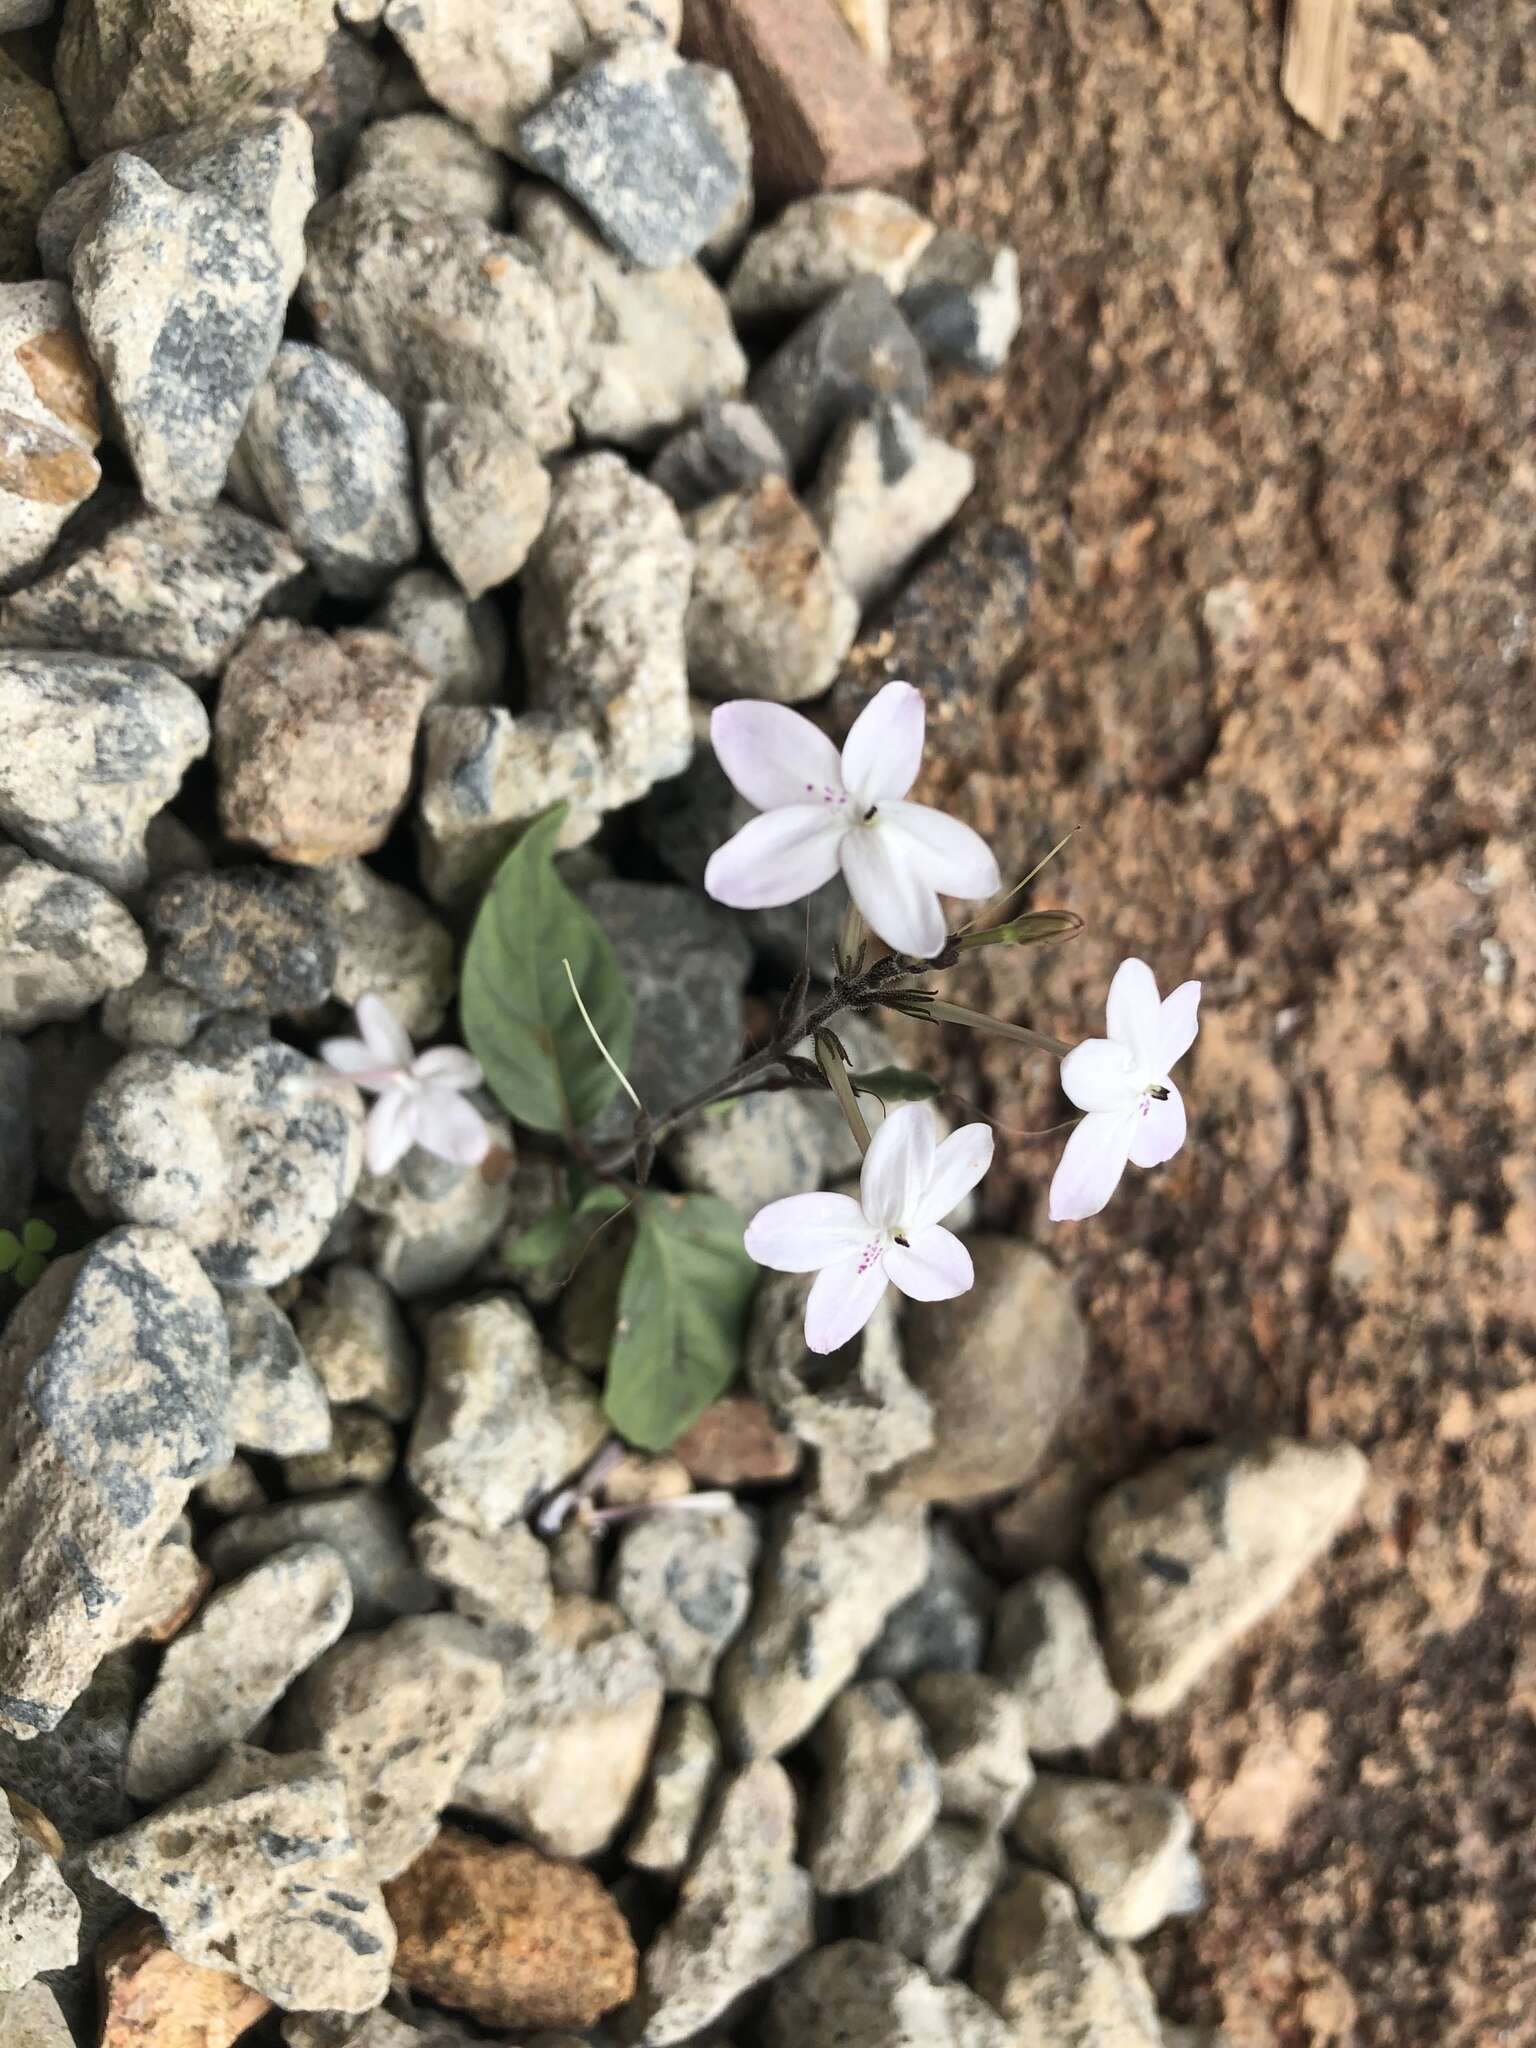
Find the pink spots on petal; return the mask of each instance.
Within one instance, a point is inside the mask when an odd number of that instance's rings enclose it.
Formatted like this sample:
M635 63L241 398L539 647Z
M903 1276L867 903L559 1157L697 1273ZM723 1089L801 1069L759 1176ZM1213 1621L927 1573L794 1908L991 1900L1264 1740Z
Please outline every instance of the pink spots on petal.
M860 1251L857 1271L860 1276L867 1272L880 1261L882 1254L882 1246L879 1241L872 1241Z

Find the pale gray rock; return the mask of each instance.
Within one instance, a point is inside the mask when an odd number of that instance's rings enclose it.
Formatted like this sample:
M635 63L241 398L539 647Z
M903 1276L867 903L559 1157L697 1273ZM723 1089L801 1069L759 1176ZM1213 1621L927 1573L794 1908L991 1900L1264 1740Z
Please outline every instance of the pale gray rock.
M0 2035L11 2048L75 2048L75 2037L52 1990L38 1980L14 1992L0 1995ZM0 28L5 25L5 16L0 11Z
M976 471L971 455L929 433L916 416L894 402L878 404L869 415L848 420L836 431L823 458L809 503L840 576L866 609L893 588L917 554L950 523L974 487Z
M232 1390L230 1422L235 1443L243 1448L282 1456L324 1451L331 1439L331 1416L325 1387L307 1359L289 1319L265 1291L259 1288L226 1289L221 1295L229 1331Z
M928 1730L941 1781L943 1810L947 1816L979 1822L996 1831L1008 1823L1035 1778L1027 1744L1028 1724L1021 1701L997 1680L975 1672L930 1672L917 1675L908 1684L909 1697Z
M806 1827L806 1859L818 1892L825 1897L859 1893L894 1874L914 1852L940 1815L940 1772L920 1722L892 1682L879 1680L851 1686L836 1699L816 1729L812 1744L821 1773Z
M314 900L338 944L331 986L335 999L352 1007L366 993L379 995L414 1042L432 1038L440 1028L458 986L453 936L413 892L381 877L359 860L330 862L316 871L311 887Z
M834 1522L806 1502L783 1511L772 1524L754 1605L746 1627L723 1661L716 1711L725 1737L743 1756L776 1755L796 1743L849 1681L891 1610L923 1581L927 1566L927 1534L923 1516L876 1511L854 1521Z
M1015 2030L1008 2037L1051 2048L1160 2048L1160 2029L1152 1994L1134 1952L1124 1945L1105 1946L1083 1923L1071 1888L1041 1871L1023 1870L996 1896L979 1924L971 1977L980 1994Z
M751 487L767 475L787 475L787 457L759 410L749 403L730 399L705 405L694 419L667 440L652 459L647 473L685 513L717 498Z
M747 1095L687 1124L665 1147L668 1160L686 1187L718 1195L747 1217L768 1203L820 1185L825 1161L825 1122L816 1098L795 1090Z
M922 1585L890 1615L880 1636L861 1666L861 1676L903 1680L926 1671L975 1671L983 1662L992 1610L997 1600L997 1588L946 1524L936 1521L931 1530L929 1570Z
M207 1559L220 1578L229 1579L294 1544L325 1544L341 1558L351 1584L353 1624L361 1628L379 1627L399 1615L425 1613L438 1604L436 1590L417 1568L407 1543L400 1514L388 1495L376 1489L354 1487L284 1502L238 1514L215 1531L207 1544Z
M0 1343L0 1467L8 1476L0 1508L0 1728L23 1735L54 1728L116 1639L119 1610L198 1479L218 1468L231 1455L227 1335L218 1296L182 1242L166 1230L111 1229L84 1252L56 1259L11 1315Z
M541 454L563 446L572 436L566 382L566 349L556 299L526 243L467 216L429 209L405 193L387 202L370 181L317 207L310 224L309 258L301 290L322 347L352 364L408 414L433 401L489 408L523 432Z
M673 1915L656 1936L643 1956L640 2019L642 2048L666 2048L690 2038L730 2008L740 1995L782 1970L814 1943L814 1894L811 1879L795 1862L796 1806L794 1790L782 1766L767 1760L748 1765L729 1779L705 1823Z
M859 1898L856 1916L858 1932L868 1940L896 1950L935 1978L950 1977L957 1971L974 1927L1004 1875L1007 1855L997 1832L978 1823L941 1818L896 1872Z
M137 923L115 896L96 882L32 858L11 847L0 847L0 1029L26 1032L45 1022L78 1018L108 994L133 983L147 966L148 951Z
M309 126L294 110L245 106L215 120L204 121L136 143L131 153L177 191L209 197L249 222L249 230L271 243L279 262L284 299L292 295L304 266L304 224L315 199L315 145ZM38 225L38 250L47 274L68 279L74 245L99 215L108 197L117 151L98 158L52 197Z
M77 1851L100 1837L129 1825L134 1808L126 1789L126 1757L142 1690L135 1653L109 1650L90 1675L88 1683L52 1729L0 1729L0 1778L7 1788L45 1811L65 1844L68 1877L81 1897L94 1881L82 1880Z
M593 454L569 462L556 477L549 519L524 571L520 627L528 670L527 711L437 707L426 715L426 765L420 806L424 879L436 899L462 898L486 878L527 821L563 799L573 805L562 835L571 847L590 837L603 813L634 801L656 781L681 772L693 749L683 628L694 556L672 503L614 454Z
M364 129L347 164L347 185L353 188L372 181L382 194L408 192L430 202L434 209L478 219L495 228L505 223L513 181L511 170L504 157L457 121L435 112L410 112L372 123Z
M291 1494L317 1493L350 1486L381 1487L387 1484L394 1472L399 1454L394 1429L380 1416L364 1408L343 1406L329 1410L330 1440L324 1448L283 1458L283 1477Z
M748 368L723 297L704 271L690 260L655 270L638 269L610 251L590 230L570 204L548 188L529 185L516 198L516 218L520 232L538 252L542 267L556 293L568 344L572 411L584 436L642 450L704 408L738 395L745 386Z
M689 1862L693 1847L712 1798L722 1763L721 1743L707 1708L700 1700L686 1698L673 1701L664 1713L646 1785L623 1851L630 1865L662 1877L677 1879Z
M1025 1856L1071 1883L1086 1921L1106 1940L1137 1941L1150 1933L1168 1916L1196 1911L1205 1902L1200 1867L1192 1847L1194 1819L1185 1801L1171 1790L1155 1785L1042 1773L1012 1820L1011 1838Z
M487 1641L501 1664L504 1702L465 1768L452 1803L510 1829L549 1856L594 1857L612 1841L645 1775L664 1699L660 1670L651 1649L615 1610L575 1594L559 1605L550 1627L538 1636L520 1628L487 1630Z
M498 607L489 599L471 603L448 577L431 568L411 570L394 582L367 623L396 637L434 682L429 704L489 705L507 698L511 653L508 635Z
M743 1624L750 1606L759 1539L755 1518L732 1504L714 1512L641 1514L621 1531L609 1584L609 1597L657 1653L668 1693L709 1697L719 1660Z
M287 1746L314 1750L336 1764L344 1779L359 1852L371 1876L383 1881L399 1873L430 1843L467 1759L498 1709L503 1695L500 1667L475 1625L455 1615L434 1614L402 1619L376 1634L355 1636L329 1650L300 1680L283 1712L283 1734Z
M26 578L45 557L68 516L96 490L102 472L93 452L100 438L95 371L80 334L69 289L60 283L40 282L0 283L0 593Z
M393 1423L405 1419L416 1406L418 1383L415 1346L390 1290L372 1273L360 1265L338 1262L317 1278L295 1307L294 1320L299 1341L330 1402L362 1404Z
M158 1917L174 1952L187 1962L238 1977L282 2007L364 2011L380 2003L387 1992L395 1939L381 1892L367 1870L348 1821L344 1780L335 1766L313 1753L278 1757L237 1742L202 1783L136 1826L95 1846L87 1859L91 1872Z
M90 1096L71 1173L76 1194L93 1214L176 1230L211 1274L223 1286L274 1286L311 1263L356 1184L362 1152L362 1104L357 1092L286 1046L271 1042L208 1047L205 1035L188 1054L143 1049L125 1054Z
M57 648L151 661L203 690L220 674L241 639L260 613L286 600L304 568L299 554L272 528L225 503L182 512L159 512L133 499L117 498L78 519L36 580L0 603L0 644L31 648Z
M247 1458L237 1454L225 1465L199 1484L195 1491L197 1502L213 1514L224 1519L268 1505L270 1495Z
M683 23L683 0L577 0L577 9L592 39L659 36L674 46L679 42Z
M515 1627L538 1633L548 1628L555 1606L549 1552L524 1521L486 1534L440 1516L429 1516L413 1524L411 1537L422 1571L444 1589L455 1611L477 1622Z
M174 1636L198 1607L213 1578L192 1547L193 1532L189 1518L180 1516L151 1554L140 1575L119 1609L114 1651L144 1640L162 1643ZM203 1482L194 1490L199 1501L204 1498Z
M696 550L695 576L687 616L687 668L693 689L712 700L752 697L793 704L824 694L835 679L857 631L860 605L840 574L811 517L781 476L767 475L752 487L709 502L687 515L686 528Z
M995 2013L964 1986L933 1983L924 1971L893 1950L860 1941L842 1941L820 1949L789 1972L776 1984L768 2009L763 2038L766 2048L1020 2048L1020 2041Z
M581 57L590 32L572 0L459 0L442 0L425 8L416 0L387 0L382 21L404 47L431 98L475 132L486 145L511 153L515 146L520 119L547 99L558 80Z
M155 663L86 654L0 651L0 726L8 740L0 756L0 826L30 851L121 892L135 888L146 879L145 829L151 819L177 791L189 764L208 749L208 716L192 690Z
M151 969L129 986L106 996L101 1021L106 1036L125 1048L157 1048L182 1051L219 1012L214 1005Z
M272 242L252 229L248 217L205 195L179 192L139 159L125 152L114 161L101 210L81 232L70 255L70 272L82 330L110 396L116 430L128 451L147 501L158 510L176 510L211 504L223 487L247 408L280 342L287 297Z
M811 1276L773 1273L765 1276L752 1308L743 1361L745 1380L787 1431L817 1452L815 1499L822 1512L835 1518L858 1514L867 1504L872 1484L884 1473L925 1449L934 1439L930 1404L906 1376L897 1312L890 1295L881 1302L859 1336L829 1356L809 1351L803 1327Z
M900 309L930 358L988 375L1002 369L1022 318L1018 255L1010 248L992 250L962 230L942 230L926 245L900 294Z
M805 316L855 277L874 276L891 294L899 294L935 233L934 224L894 194L868 189L815 193L790 203L775 219L750 237L732 273L727 293L733 316L741 323Z
M860 276L845 285L800 324L750 382L749 394L786 450L794 475L811 468L834 429L848 416L864 414L882 400L897 400L916 415L924 410L928 394L928 378L920 346L888 290L876 277Z
M190 1623L169 1643L154 1683L135 1723L128 1759L127 1787L134 1798L157 1807L206 1777L228 1745L253 1735L296 1678L342 1636L352 1612L351 1587L338 1553L321 1544L296 1544L273 1555L236 1582L214 1593Z
M336 936L311 892L299 881L266 867L253 864L203 873L179 873L151 888L143 902L144 924L154 944L156 971L194 994L213 1010L250 1013L259 1017L312 1010L325 1002L333 986L338 948Z
M472 1272L503 1229L511 1198L499 1171L489 1177L478 1167L459 1168L415 1149L386 1177L364 1173L358 1188L358 1204L368 1220L362 1244L378 1277L402 1300L445 1291ZM512 1135L506 1118L485 1111L493 1146L512 1162Z
M333 0L265 0L255 8L246 0L73 0L66 13L55 60L57 86L76 139L87 156L233 113L248 104L304 85L321 67L333 18Z
M427 526L436 549L469 599L514 578L522 567L548 515L551 492L550 475L533 443L492 409L430 403L421 410L418 427L423 505Z
M634 39L601 48L575 77L516 127L515 154L578 202L618 252L642 268L661 268L692 258L739 209L748 179L722 122L718 86L706 67L684 63L661 39Z
M64 1968L76 1961L82 1911L53 1858L26 1828L18 1825L4 1796L0 1792L0 1994L18 1992L43 1972Z
M1091 1748L1117 1724L1121 1710L1087 1602L1075 1582L1061 1571L1050 1567L1007 1589L998 1603L987 1667L1018 1698L1026 1717L1029 1750L1045 1757Z
M739 186L735 203L724 210L713 232L698 251L698 260L716 275L726 270L740 249L752 224L755 206L753 182L754 152L752 133L741 91L731 70L699 64L696 69L707 122L736 173Z
M1280 1603L1355 1512L1368 1471L1361 1453L1349 1444L1308 1444L1273 1435L1250 1442L1233 1441L1182 1451L1110 1490L1094 1510L1089 1530L1089 1559L1104 1596L1105 1639L1111 1671L1131 1713L1150 1718L1177 1706L1217 1659Z
M441 1514L488 1535L523 1517L531 1502L581 1466L604 1439L608 1427L591 1384L577 1370L547 1356L531 1314L516 1297L504 1293L442 1309L428 1323L426 1382L405 1463L415 1487Z
M251 402L235 453L232 480L252 511L262 513L283 529L330 594L347 597L369 597L420 552L422 537L414 502L414 471L409 428L401 412L358 371L306 342L283 342Z

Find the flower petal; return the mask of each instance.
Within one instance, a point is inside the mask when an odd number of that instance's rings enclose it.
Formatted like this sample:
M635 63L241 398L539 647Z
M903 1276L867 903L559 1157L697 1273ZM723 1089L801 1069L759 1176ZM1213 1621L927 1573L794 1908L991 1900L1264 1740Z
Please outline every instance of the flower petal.
M362 1039L374 1053L377 1063L399 1067L409 1066L413 1056L413 1047L410 1038L381 997L371 993L360 996L355 1006L355 1014Z
M412 1064L411 1071L414 1078L438 1089L465 1090L479 1086L484 1078L480 1063L463 1048L446 1045L434 1048L418 1056Z
M1150 1168L1164 1163L1178 1152L1185 1140L1187 1128L1186 1112L1182 1097L1174 1084L1167 1082L1167 1100L1148 1099L1138 1114L1129 1152L1130 1161L1141 1168Z
M861 1171L860 1196L863 1213L875 1226L892 1229L910 1222L932 1175L936 1151L936 1134L932 1111L924 1104L903 1104L889 1113L873 1137Z
M940 1226L934 1225L909 1235L907 1246L894 1245L885 1252L885 1268L890 1281L909 1297L923 1302L950 1299L969 1290L974 1283L974 1270L970 1254L959 1238Z
M762 811L826 800L828 794L841 798L844 787L838 752L832 741L809 719L784 705L754 700L739 700L717 706L710 717L711 741L723 771L739 793Z
M747 1252L757 1263L775 1270L794 1272L816 1271L853 1254L869 1239L870 1230L859 1203L849 1196L829 1193L809 1193L780 1199L759 1210L745 1228L744 1241Z
M939 1144L934 1155L927 1184L908 1219L908 1235L924 1232L947 1217L984 1176L993 1159L994 1141L990 1126L975 1122L956 1131Z
M1160 1005L1157 1030L1159 1058L1153 1071L1164 1077L1192 1045L1198 1032L1198 1009L1202 985L1197 981L1187 981L1175 989Z
M1062 1089L1076 1106L1088 1112L1131 1111L1139 1100L1143 1085L1142 1072L1135 1055L1122 1040L1099 1038L1084 1041L1062 1057L1060 1076Z
M904 798L919 773L924 743L925 707L921 692L905 681L891 681L880 690L854 721L842 749L841 772L844 785L866 806L873 801Z
M414 1143L418 1098L400 1089L390 1089L381 1095L369 1112L365 1125L365 1156L369 1172L382 1177L390 1172Z
M842 811L802 804L770 810L753 819L711 856L704 877L707 894L733 908L748 909L784 905L812 893L837 874L839 846L847 825Z
M912 842L874 828L852 828L841 839L838 858L851 895L868 925L883 942L898 952L929 959L942 950L948 933L936 892L913 857Z
M876 1245L869 1245L861 1254L826 1265L812 1285L807 1301L805 1320L805 1341L812 1351L823 1355L837 1350L863 1330L887 1289L888 1279Z
M345 1075L357 1085L375 1092L388 1087L398 1078L399 1069L391 1065L381 1064L375 1052L361 1038L337 1037L322 1041L319 1048L320 1058L335 1071Z
M1100 1212L1118 1184L1127 1162L1138 1119L1135 1111L1124 1113L1090 1113L1084 1116L1070 1135L1050 1186L1049 1214L1052 1222L1082 1220Z
M1114 976L1108 994L1106 1012L1108 1037L1133 1049L1139 1065L1150 1072L1162 1071L1155 1065L1159 1042L1160 1006L1155 975L1143 960L1132 957L1123 961Z
M1001 877L997 862L983 839L969 826L931 807L903 802L883 802L878 809L882 830L898 832L918 849L912 858L919 862L931 886L942 894L974 900L989 897L1001 888Z
M478 1109L454 1088L432 1085L419 1098L415 1120L415 1143L440 1158L464 1166L478 1165L490 1150L491 1134Z

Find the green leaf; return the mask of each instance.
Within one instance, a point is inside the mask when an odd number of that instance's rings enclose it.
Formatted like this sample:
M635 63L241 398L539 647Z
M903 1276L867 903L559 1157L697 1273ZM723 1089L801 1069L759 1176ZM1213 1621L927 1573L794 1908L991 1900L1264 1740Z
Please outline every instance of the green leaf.
M503 861L476 918L465 957L460 1000L465 1043L480 1063L492 1092L515 1119L531 1129L568 1135L593 1121L619 1085L581 1018L563 963L567 960L597 1030L620 1066L627 1064L632 1040L632 1006L610 945L601 928L559 879L552 859L567 806L559 805L536 821Z
M44 1220L33 1218L24 1225L21 1242L27 1252L46 1256L56 1248L58 1241L58 1232Z
M527 1230L502 1248L503 1262L516 1274L533 1274L547 1268L568 1264L574 1267L598 1227L627 1205L629 1198L619 1187L597 1182L587 1187L574 1202L558 1202Z
M710 1195L692 1194L681 1198L649 1197L640 1206L637 1232L620 1291L618 1324L610 1356L604 1407L613 1426L629 1443L651 1452L667 1449L730 1384L738 1368L758 1270L744 1249L742 1219L728 1203Z
M0 1274L9 1273L22 1260L24 1247L21 1241L10 1229L0 1229Z
M931 1101L940 1093L939 1084L926 1075L894 1066L886 1066L851 1076L855 1090L877 1097L885 1104Z

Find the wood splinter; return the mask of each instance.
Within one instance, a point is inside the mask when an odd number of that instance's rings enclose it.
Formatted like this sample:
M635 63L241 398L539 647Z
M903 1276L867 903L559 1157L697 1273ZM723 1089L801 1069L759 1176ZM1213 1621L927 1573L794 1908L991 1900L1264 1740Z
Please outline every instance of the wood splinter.
M1349 92L1350 51L1358 0L1289 0L1282 77L1283 96L1298 115L1331 142L1339 139Z

